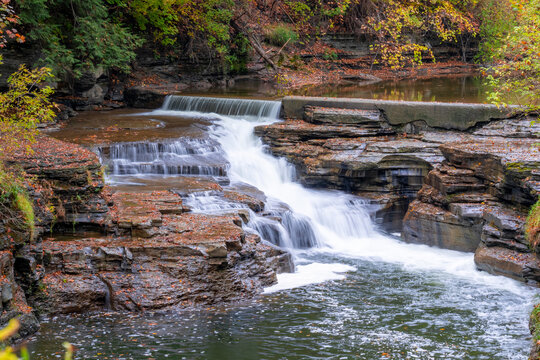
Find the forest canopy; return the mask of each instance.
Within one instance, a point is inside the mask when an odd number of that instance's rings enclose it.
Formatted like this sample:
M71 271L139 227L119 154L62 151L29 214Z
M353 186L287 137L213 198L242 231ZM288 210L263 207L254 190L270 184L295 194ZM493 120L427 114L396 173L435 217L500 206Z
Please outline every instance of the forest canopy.
M334 32L348 32L371 39L371 51L374 63L394 70L437 60L432 50L433 43L448 43L460 49L462 60L469 61L467 55L471 47L477 48L475 61L489 65L492 79L498 90L493 93L492 101L505 102L505 94L518 88L529 104L538 98L539 38L539 0L250 0L12 0L11 4L19 18L17 27L31 43L39 44L43 55L38 65L50 67L57 79L70 83L88 71L103 71L107 73L129 73L137 51L143 47L168 56L188 55L194 58L200 57L201 49L193 44L202 43L206 52L219 63L223 72L243 72L252 50L276 71L280 64L269 56L263 46L294 46L308 48L323 35Z

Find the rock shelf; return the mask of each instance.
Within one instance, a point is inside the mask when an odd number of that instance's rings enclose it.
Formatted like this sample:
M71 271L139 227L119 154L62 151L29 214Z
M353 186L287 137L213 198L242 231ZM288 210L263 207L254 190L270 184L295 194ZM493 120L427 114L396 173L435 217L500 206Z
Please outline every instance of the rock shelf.
M469 131L445 130L438 119L430 126L424 121L418 121L417 116L390 121L387 111L379 111L383 102L373 102L371 108L367 102L293 97L285 99L285 113L296 117L278 123L257 127L255 131L269 147L272 154L285 157L295 165L301 182L312 187L339 189L355 193L379 205L375 216L387 231L400 231L404 241L475 253L475 261L479 269L535 283L540 280L540 263L524 232L525 221L530 207L537 201L540 188L540 152L537 146L540 127L532 118L522 117L497 119L475 118L474 110L462 125L451 123L451 129L463 128ZM479 106L477 110L486 116L500 117L493 108ZM418 104L425 110L439 105ZM389 105L396 111L399 101Z

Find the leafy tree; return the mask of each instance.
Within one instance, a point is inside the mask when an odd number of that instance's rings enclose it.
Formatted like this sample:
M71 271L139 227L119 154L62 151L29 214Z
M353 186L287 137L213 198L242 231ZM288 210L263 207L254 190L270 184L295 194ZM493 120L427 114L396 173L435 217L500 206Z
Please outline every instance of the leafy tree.
M52 121L55 115L52 104L49 98L53 91L49 86L39 87L43 82L51 79L52 75L49 68L41 68L33 70L28 70L23 64L18 71L11 75L8 79L8 83L9 87L8 91L0 93L0 152L4 155L8 154L22 144L33 141L37 131L37 124Z
M517 23L510 2L506 0L484 0L480 2L477 12L477 17L480 23L479 34L481 40L479 44L479 51L477 58L479 61L490 62L494 61L496 57L498 57L497 53L503 45L506 36Z
M176 42L179 30L178 26L179 20L179 12L178 10L179 4L177 0L105 0L109 6L109 11L121 22L125 24L133 23L132 28L139 32L149 32L153 35L153 39L165 46L172 45Z
M21 22L29 28L28 37L40 43L42 47L44 55L43 63L51 68L56 76L64 80L71 82L87 71L92 71L98 68L128 72L130 68L130 63L135 57L134 49L141 45L141 40L130 32L126 27L111 21L108 15L108 10L102 0L16 0L20 13Z
M18 147L24 142L33 141L37 130L37 125L42 122L49 122L54 118L53 104L48 100L53 91L49 86L39 87L42 83L51 78L50 68L41 68L29 71L25 66L21 66L19 70L8 78L8 91L0 93L0 154L5 156ZM14 14L9 0L0 0L0 47L5 46L9 40L14 39L19 42L24 42L25 38L17 32L14 27L18 22L18 18ZM3 61L0 56L0 63Z
M359 2L358 0L310 0L306 1L298 0L284 0L285 9L288 17L293 21L298 31L305 33L323 33L332 28L338 23L343 20L343 16L345 15L352 5Z
M15 40L20 43L25 42L25 37L19 34L13 26L18 23L18 17L15 13L10 3L10 0L0 0L0 48L4 48L9 40ZM0 62L2 61L2 57L0 53Z
M373 48L380 62L395 69L408 65L421 64L424 57L436 60L429 46L423 43L419 43L412 37L416 36L423 39L431 33L444 42L457 42L459 36L465 33L475 34L478 30L478 25L471 10L476 4L476 0L377 0L373 3L376 5L368 19L364 24L365 28L376 37L376 43Z
M206 39L209 46L217 51L219 55L227 55L231 37L231 20L233 19L235 8L240 9L245 1L239 1L236 3L232 0L178 0L179 17L181 20L180 26L183 32L191 37L202 36Z
M502 22L499 31L491 31L486 38L491 47L482 52L483 59L494 61L492 69L487 69L493 73L489 77L493 89L490 94L490 99L497 104L504 104L509 103L525 105L532 111L540 109L540 0L505 0L506 5L510 7L510 11L506 13L506 23ZM485 21L490 21L488 17Z

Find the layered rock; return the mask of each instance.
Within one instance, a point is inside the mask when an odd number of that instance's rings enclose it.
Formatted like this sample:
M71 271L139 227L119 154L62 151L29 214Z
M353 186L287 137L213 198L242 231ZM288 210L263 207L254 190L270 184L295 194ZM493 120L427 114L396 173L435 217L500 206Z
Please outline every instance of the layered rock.
M31 146L32 152L21 151L3 160L7 166L20 169L26 174L30 181L30 195L34 198L38 235L54 231L65 231L72 232L74 227L97 230L101 230L110 225L107 202L102 195L104 187L103 173L98 157L92 152L79 146L65 142L46 136L39 136Z
M339 189L352 192L370 199L381 206L378 216L388 229L399 230L402 218L408 204L415 196L417 191L421 188L423 179L435 164L439 163L443 159L438 147L442 140L433 135L433 140L424 135L396 135L396 129L389 125L384 116L378 111L348 110L330 108L306 107L304 120L290 120L256 128L255 133L262 137L263 141L270 145L270 150L274 155L285 157L296 166L299 179L305 185L313 187Z
M161 189L150 190L127 186L127 190L111 189L104 186L101 166L95 154L77 145L56 140L41 135L33 146L33 152L17 154L3 161L9 166L21 169L28 177L29 193L33 199L37 221L36 235L32 238L27 234L18 242L5 241L0 253L0 270L3 281L0 286L2 312L1 322L18 315L24 321L22 335L36 332L38 325L34 314L50 314L112 309L134 311L176 308L194 304L208 304L252 297L276 281L277 272L291 269L290 254L260 240L258 236L244 232L242 225L249 217L249 211L261 212L264 208L264 198L255 190L238 186L225 189L211 181L196 183L195 179L186 178L184 189L169 190ZM209 191L228 201L241 204L238 210L222 215L194 214L181 198L194 191ZM9 232L4 222L0 221L0 240Z
M370 199L382 206L377 215L388 230L398 230L403 216L403 239L409 242L427 244L444 248L476 252L476 264L481 269L525 280L537 281L540 267L537 258L524 234L524 225L527 212L538 196L540 174L538 149L536 145L540 126L527 117L485 121L471 120L476 126L467 125L468 131L456 132L431 127L411 116L410 122L392 126L385 118L386 114L373 110L328 108L306 105L302 110L303 120L290 120L256 128L256 132L270 148L273 155L285 157L295 165L300 181L309 186L342 189Z
M408 242L425 243L451 249L475 252L475 261L479 269L523 280L536 282L540 280L540 262L524 233L525 222L529 208L536 202L540 188L540 174L537 169L540 165L540 157L535 139L526 139L495 137L491 138L475 138L468 142L443 144L440 148L446 160L430 172L416 199L411 205L404 219L403 239Z
M289 260L288 255L274 247L262 243L258 236L244 233L239 216L212 216L185 212L180 196L169 191L158 191L149 193L114 193L111 198L115 205L112 214L119 235L95 238L81 238L64 241L51 239L23 248L25 258L34 259L37 265L30 269L35 283L26 286L42 289L33 293L31 300L43 311L50 313L64 313L106 309L135 311L180 307L195 303L209 304L249 297L261 292L263 287L273 284L276 280L276 272L286 266Z
M20 151L2 159L5 167L15 169L26 176L27 190L34 203L35 223L35 231L21 229L11 222L10 216L22 217L22 214L0 214L0 275L2 300L0 320L0 326L15 316L21 321L20 335L25 336L37 331L39 326L33 310L28 304L25 292L28 288L24 286L30 274L25 271L25 263L36 265L36 261L21 258L20 253L23 248L34 242L39 242L41 236L56 229L93 228L104 229L107 224L107 203L101 194L104 185L102 180L101 167L95 154L82 148L40 135L31 146L31 151L27 151L24 143Z

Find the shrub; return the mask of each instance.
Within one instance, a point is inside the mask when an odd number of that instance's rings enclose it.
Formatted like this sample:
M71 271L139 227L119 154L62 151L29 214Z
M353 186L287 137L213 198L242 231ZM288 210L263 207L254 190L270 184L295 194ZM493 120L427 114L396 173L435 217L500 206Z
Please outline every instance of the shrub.
M280 24L270 29L267 33L265 37L267 42L273 45L278 46L282 46L288 43L292 44L298 41L299 37L297 33L290 27L284 24Z
M531 207L529 214L527 218L526 227L526 234L530 244L538 253L538 248L540 244L540 200Z
M0 162L0 211L2 217L6 219L9 226L14 232L19 233L24 237L24 233L30 232L30 238L34 237L35 227L35 215L31 201L24 185L24 181L22 177L15 174L4 169Z
M540 25L540 0L504 0L511 6L511 10L505 18L511 26L501 27L493 39L486 39L497 45L491 49L490 57L483 56L488 60L496 61L493 68L486 71L492 70L493 74L488 77L492 89L489 94L489 99L497 104L504 105L509 103L526 106L530 111L540 110L540 33L538 29Z
M323 57L324 60L329 60L334 61L338 59L338 56L336 52L337 51L326 49L325 50L322 57Z
M29 70L22 64L18 71L11 75L8 79L9 90L0 93L0 155L7 156L25 143L33 142L37 131L37 125L40 123L46 123L52 121L55 115L53 110L53 106L49 98L53 91L49 86L39 86L44 82L51 79L50 69L44 68Z

